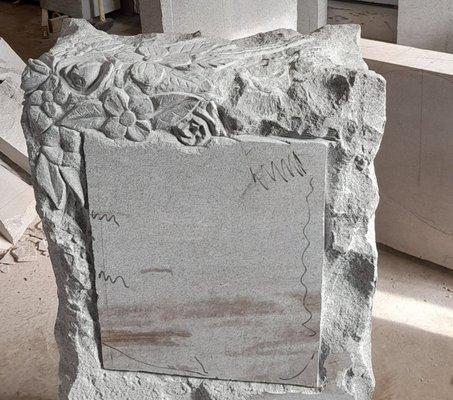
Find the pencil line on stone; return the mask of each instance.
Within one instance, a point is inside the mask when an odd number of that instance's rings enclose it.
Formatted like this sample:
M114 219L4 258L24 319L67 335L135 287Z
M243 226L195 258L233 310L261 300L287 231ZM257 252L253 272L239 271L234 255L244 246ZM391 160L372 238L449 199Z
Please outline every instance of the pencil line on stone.
M288 381L296 378L303 374L310 364L311 362L314 358L316 354L316 352L314 352L309 360L302 370L300 372L293 376L288 378L278 378L283 381Z
M193 370L181 369L169 366L162 366L154 364L149 363L138 359L114 347L103 342L103 345L111 349L116 351L126 357L132 360L142 364L147 365L154 368L165 369L172 371L178 372L182 372L191 373L203 376L207 375L207 371L206 373L203 366L202 367L204 372L200 372ZM195 358L196 359L198 363L199 361L195 356Z
M311 332L310 337L316 336L317 332L306 325L311 321L313 315L312 313L306 304L306 299L308 295L308 288L304 282L304 278L308 270L307 266L305 262L305 255L311 244L307 234L306 230L311 221L311 210L309 200L309 198L314 191L313 182L313 178L312 176L309 182L310 187L310 191L305 198L308 210L308 218L306 223L303 228L303 233L306 240L307 244L304 249L301 256L302 264L304 268L304 271L300 279L300 282L304 289L303 301L303 305L304 309L308 312L309 316L302 324L305 328Z

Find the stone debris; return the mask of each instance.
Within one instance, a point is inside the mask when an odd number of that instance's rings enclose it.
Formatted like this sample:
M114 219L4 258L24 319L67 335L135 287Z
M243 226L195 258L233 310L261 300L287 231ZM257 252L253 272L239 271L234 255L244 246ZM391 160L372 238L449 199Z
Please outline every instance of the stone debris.
M29 236L38 240L39 241L45 239L45 236L43 231L38 226L34 226L36 227L32 230L28 232Z
M15 248L11 250L11 253L15 260L20 263L24 262L28 262L35 261L37 258L37 254L35 246L32 243L28 242L24 242L20 246Z
M0 273L2 273L7 274L10 270L10 265L8 264L4 264L0 263Z
M47 253L48 251L48 244L46 240L41 240L38 245L38 250L42 253Z
M3 241L5 250L0 252L0 265L12 265L18 263L36 261L38 254L45 257L49 256L48 249L48 244L43 231L42 230L42 223L40 221L27 229L19 241L14 245L0 237L0 251L2 248Z
M10 250L5 254L4 254L0 260L0 264L4 264L8 265L15 264L16 262L16 261L12 255Z

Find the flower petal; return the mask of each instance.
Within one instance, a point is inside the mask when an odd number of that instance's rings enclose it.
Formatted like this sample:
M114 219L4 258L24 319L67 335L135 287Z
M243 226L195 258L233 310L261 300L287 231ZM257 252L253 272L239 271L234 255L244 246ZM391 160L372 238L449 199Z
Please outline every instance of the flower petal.
M102 130L108 137L113 139L120 138L124 137L126 133L127 129L126 127L121 124L120 123L118 118L116 117L112 117L107 120L102 128Z
M142 141L148 136L151 130L151 126L149 122L147 121L137 121L135 125L129 127L127 131L127 135L126 137L132 140L137 142Z
M123 92L117 89L111 89L107 94L104 101L104 109L108 112L113 116L119 116L122 112L126 110L128 101L127 95Z
M144 95L138 96L133 95L130 97L129 106L130 110L135 113L137 119L144 120L150 119L154 112L154 106L152 101L149 97Z

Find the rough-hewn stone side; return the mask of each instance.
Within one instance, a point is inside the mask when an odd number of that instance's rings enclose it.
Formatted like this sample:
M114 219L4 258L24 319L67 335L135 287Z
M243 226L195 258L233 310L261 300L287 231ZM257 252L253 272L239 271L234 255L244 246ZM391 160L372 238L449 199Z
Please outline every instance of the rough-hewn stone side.
M71 20L64 26L62 37L54 48L37 60L30 60L23 77L23 88L26 92L22 123L26 134L39 212L43 220L58 286L59 308L56 335L61 352L60 373L60 399L244 400L249 399L371 399L374 383L371 364L371 309L376 280L377 255L374 237L374 214L378 200L373 161L379 146L385 123L385 82L380 76L368 70L361 57L358 45L359 28L352 26L328 26L307 37L292 31L275 31L232 42L199 37L162 35L119 37L97 31L84 21ZM119 142L149 140L159 134L175 135L184 146L203 146L215 135L234 137L241 134L268 135L297 138L321 138L330 144L326 209L326 264L323 279L320 376L323 384L317 388L193 379L143 373L126 373L103 370L100 361L100 347L83 156L81 145L86 135L104 135ZM323 391L323 396L308 395Z

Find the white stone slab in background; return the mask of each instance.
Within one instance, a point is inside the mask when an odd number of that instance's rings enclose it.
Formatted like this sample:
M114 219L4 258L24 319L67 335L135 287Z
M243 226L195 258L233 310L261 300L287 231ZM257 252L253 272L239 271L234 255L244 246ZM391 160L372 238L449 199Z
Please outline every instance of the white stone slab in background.
M0 37L0 152L26 171L30 173L26 144L21 125L21 121L23 92L20 87L21 77L22 72L25 68L25 64L4 39Z
M33 188L18 177L0 165L0 234L11 243L16 243L20 238L28 227L35 219L37 216L35 208L35 201Z
M0 76L3 80L4 78L3 74L9 71L20 76L25 67L25 63L23 61L8 44L1 36L0 38ZM20 87L20 78L18 82Z
M451 0L399 0L398 9L398 44L432 50L453 53L453 9Z
M256 0L252 1L230 0L225 1L213 0L140 0L141 23L143 33L161 32L176 33L192 33L200 30L202 34L230 39L234 39L271 30L284 28L296 30L302 33L309 33L327 24L327 0L283 0L278 2L271 0Z
M87 139L85 146L88 190L93 238L104 368L165 373L189 376L316 386L318 358L324 242L324 195L326 167L326 145L315 141L282 141L250 137L242 142L227 140L225 145L216 144L191 154L168 144L119 147L106 140Z
M363 2L337 1L330 0L328 10L328 24L357 24L361 25L361 37L370 39L396 43L397 39L397 31L398 11L396 8Z
M387 81L387 92L388 112L386 129L380 152L376 160L376 169L380 187L381 200L376 219L377 240L396 249L415 256L453 269L453 159L451 155L453 144L453 136L450 129L453 124L453 68L453 55L367 40L362 40L363 54L371 68L384 76Z
M281 28L297 29L297 6L298 0L284 0L277 2L270 0L241 1L235 0L220 1L206 0L141 0L140 5L142 32L148 33L157 31L155 18L159 18L159 10L161 14L163 32L189 33L199 31L203 34L232 39L246 36L270 30Z
M7 82L0 83L0 152L24 170L29 173L30 169L25 138L23 134L21 123L22 105L18 100L10 96L10 87ZM19 87L15 88L18 92L22 92ZM4 90L7 86L8 84L8 89Z
M297 30L302 33L308 34L314 31L327 24L327 8L328 0L298 0L298 15Z

